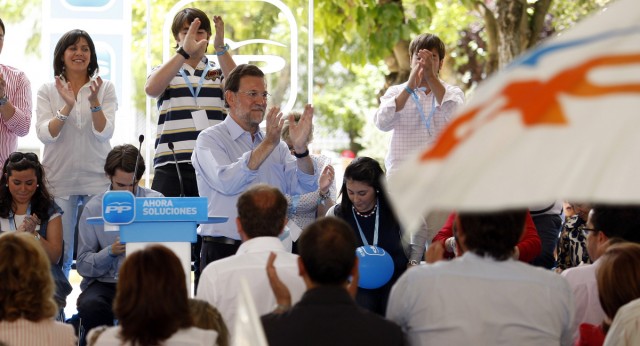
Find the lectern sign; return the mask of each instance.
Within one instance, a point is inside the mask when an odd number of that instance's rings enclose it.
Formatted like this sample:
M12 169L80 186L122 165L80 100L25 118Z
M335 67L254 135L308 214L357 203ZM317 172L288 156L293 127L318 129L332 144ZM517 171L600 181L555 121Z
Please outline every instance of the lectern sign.
M135 197L130 191L108 191L103 198L103 217L105 222L118 225L133 223L135 216Z

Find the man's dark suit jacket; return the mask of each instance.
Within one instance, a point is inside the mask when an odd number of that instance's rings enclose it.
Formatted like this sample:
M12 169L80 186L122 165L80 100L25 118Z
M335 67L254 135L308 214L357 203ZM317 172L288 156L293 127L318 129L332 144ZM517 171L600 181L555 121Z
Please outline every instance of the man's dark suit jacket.
M364 309L358 307L345 288L336 286L321 286L306 291L301 300L288 311L281 314L268 314L262 317L262 322L268 342L270 346L292 345L330 345L334 346L345 345L363 345L367 346L380 345L391 346L405 344L404 334L398 325Z

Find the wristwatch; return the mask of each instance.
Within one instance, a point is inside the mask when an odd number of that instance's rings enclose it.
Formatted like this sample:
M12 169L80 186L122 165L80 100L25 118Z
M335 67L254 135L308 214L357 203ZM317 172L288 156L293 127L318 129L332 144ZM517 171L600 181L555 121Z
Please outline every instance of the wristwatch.
M414 266L416 266L420 264L420 262L416 260L410 260L409 263L409 265Z
M8 99L6 93L1 99L0 97L0 106L1 106L5 105L8 101Z
M184 47L180 47L176 50L176 54L177 53L181 55L186 59L189 59L190 57L190 55L182 48Z

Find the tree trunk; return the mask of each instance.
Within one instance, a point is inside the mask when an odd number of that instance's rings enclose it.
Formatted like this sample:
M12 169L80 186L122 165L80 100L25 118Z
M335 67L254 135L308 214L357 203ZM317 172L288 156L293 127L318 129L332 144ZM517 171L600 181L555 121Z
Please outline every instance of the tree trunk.
M496 18L499 43L498 49L499 63L499 68L502 69L523 51L523 42L529 41L522 38L528 38L528 28L522 25L523 18L527 18L526 9L526 3L523 3L523 0L498 0L496 4Z

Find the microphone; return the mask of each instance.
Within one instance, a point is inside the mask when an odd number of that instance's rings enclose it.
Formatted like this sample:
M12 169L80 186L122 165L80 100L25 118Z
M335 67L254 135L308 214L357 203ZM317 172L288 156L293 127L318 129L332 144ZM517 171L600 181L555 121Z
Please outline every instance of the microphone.
M181 173L177 159L174 149L174 145L172 141L167 143L169 149L171 150L174 160L178 176L180 191L180 196L178 197L185 197L183 183Z
M136 155L135 167L134 168L132 183L132 190L135 196L136 175L137 177L138 165L139 159L141 155L141 146L144 140L144 135L140 134L138 140L139 140L138 155Z

